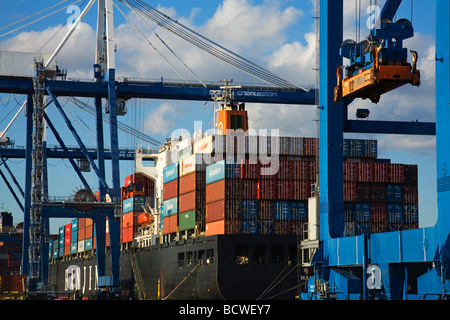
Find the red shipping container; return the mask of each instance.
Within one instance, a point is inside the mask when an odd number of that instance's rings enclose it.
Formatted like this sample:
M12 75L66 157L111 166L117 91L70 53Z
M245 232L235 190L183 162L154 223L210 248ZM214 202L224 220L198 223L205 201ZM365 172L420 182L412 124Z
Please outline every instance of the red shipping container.
M222 180L206 185L206 204L220 200L225 198L225 180Z
M259 176L260 171L260 167L259 163L249 163L249 160L244 160L246 161L241 161L240 171L241 173L241 179L258 179L260 175Z
M377 183L373 183L371 184L370 185L370 189L371 187L370 194L371 198L370 199L371 202L384 203L386 202L386 186L385 184Z
M71 223L67 224L66 223L64 230L65 228L65 235L70 235L71 231Z
M133 212L126 213L122 215L122 228L126 228L136 226L137 224L137 220L138 216L143 212L141 211L131 211Z
M417 184L418 180L418 166L416 165L404 165L404 176L405 180L404 182L408 184Z
M387 183L389 178L389 164L385 163L375 163L374 166L374 182L381 183Z
M359 163L355 162L345 162L344 165L344 181L349 182L355 182L359 181Z
M206 217L205 221L206 223L225 219L225 200L221 200L212 203L208 203L206 206Z
M164 184L163 187L163 200L165 201L174 198L178 196L178 179L176 179L174 180Z
M65 245L64 248L64 256L66 256L70 255L70 251L71 247L70 245Z
M178 230L178 214L163 218L163 235L164 235L177 232Z
M418 204L418 189L417 184L403 184L402 189L402 200L404 204Z
M349 202L355 202L356 200L356 183L354 182L345 182L344 185L344 201Z
M64 238L64 244L65 246L69 246L70 248L71 240L71 234L69 233L70 234L66 234Z
M404 165L402 164L389 164L389 182L392 183L404 183L405 178L404 171Z
M357 181L358 182L373 182L374 172L374 163L373 163L361 162L363 163L358 163L359 171L359 177Z
M273 217L274 205L273 201L267 200L262 200L261 199L260 204L258 211L258 219L261 220L273 220Z
M386 204L384 203L373 203L371 204L370 221L372 223L382 223L387 222L387 211Z
M124 182L124 186L125 188L129 186L132 182L132 175L125 177Z
M361 202L370 202L370 198L371 196L370 192L371 192L370 184L368 183L356 183L356 201Z
M242 186L242 197L245 199L257 199L257 183L259 183L255 180L241 180Z
M128 243L133 241L134 229L133 227L127 227L122 229L122 235L121 240L122 238L122 243ZM109 236L106 237L109 239Z

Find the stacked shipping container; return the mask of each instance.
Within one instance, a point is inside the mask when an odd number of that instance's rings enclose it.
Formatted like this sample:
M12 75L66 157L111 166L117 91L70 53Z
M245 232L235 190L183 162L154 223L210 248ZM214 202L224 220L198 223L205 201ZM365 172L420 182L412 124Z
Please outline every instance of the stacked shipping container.
M307 203L315 177L317 139L312 138L282 137L278 139L259 139L255 137L245 137L244 143L230 143L225 136L210 136L201 141L189 146L178 152L180 161L163 168L163 196L161 208L162 235L192 230L204 235L241 233L248 234L298 234L307 218ZM345 160L344 169L345 236L414 228L418 227L417 165L392 164L389 160L377 159L377 142L370 140L344 139L343 151ZM123 243L131 242L135 236L138 216L142 211L142 207L154 193L153 181L141 175L135 174L125 179L125 186L122 190L123 210L121 233ZM229 150L237 151L243 149L243 159L236 161L223 160L206 166L201 155L216 155ZM249 155L260 154L267 155L279 150L278 169L275 174L264 175L262 169L271 166ZM89 250L86 233L84 250ZM79 230L78 237L82 241Z
M183 158L180 162L179 195L179 214L178 219L179 227L179 231L185 231L197 229L195 233L204 231L205 207L205 167L201 154L193 154Z
M344 198L346 202L345 219L345 234L349 236L365 233L374 233L416 228L418 227L418 194L417 179L418 173L416 165L381 163L375 162L346 162L344 166Z
M179 167L178 163L173 163L163 169L163 195L162 218L162 234L165 235L169 234L176 233L178 228L178 195L179 173Z
M138 229L138 219L140 215L144 213L144 206L149 205L154 208L154 181L143 175L144 174L135 173L125 178L125 184L121 191L122 203L121 232L121 243L127 243L132 242Z

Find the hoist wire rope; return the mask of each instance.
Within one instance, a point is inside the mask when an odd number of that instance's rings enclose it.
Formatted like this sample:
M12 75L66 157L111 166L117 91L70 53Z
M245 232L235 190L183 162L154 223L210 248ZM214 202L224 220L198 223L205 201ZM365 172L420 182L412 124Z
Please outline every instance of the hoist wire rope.
M258 66L252 62L236 54L205 37L176 21L140 0L118 0L135 8L145 16L159 25L194 45L224 61L249 74L267 83L276 85L282 87L286 87L307 90L297 86L289 82Z
M180 77L186 82L188 81L183 77L183 76L171 62L155 47L152 43L141 31L128 17L114 2L114 5L119 11L134 28L142 37L145 41L147 41L150 46L165 60Z
M78 0L57 10L53 12L47 14L43 16L25 24L19 27L9 31L0 35L0 38L26 27L30 25L46 18L63 10L76 3L80 2L82 0Z
M136 137L145 141L158 147L162 145L162 143L151 137L119 121L117 123L118 128L126 133L136 136ZM76 98L72 97L69 101L73 104L77 106L79 108L91 114L91 115L95 115L96 113L94 108ZM109 120L105 118L102 118L104 122L109 124Z
M175 52L172 49L159 35L145 20L139 12L137 11L132 7L127 4L126 4L128 8L130 8L141 20L151 31L162 44L180 61L194 76L206 89L206 85L195 73Z
M44 12L61 4L70 0L64 0L60 2L40 11L30 15L26 17L16 21L6 26L0 28L0 31L6 29L15 25L26 20Z

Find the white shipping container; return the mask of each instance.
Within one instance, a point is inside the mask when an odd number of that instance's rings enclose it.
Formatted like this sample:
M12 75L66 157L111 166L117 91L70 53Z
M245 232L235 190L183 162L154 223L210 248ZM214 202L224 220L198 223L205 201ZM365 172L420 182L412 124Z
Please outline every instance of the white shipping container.
M78 241L78 246L77 251L80 253L85 251L85 240L80 240L82 241Z

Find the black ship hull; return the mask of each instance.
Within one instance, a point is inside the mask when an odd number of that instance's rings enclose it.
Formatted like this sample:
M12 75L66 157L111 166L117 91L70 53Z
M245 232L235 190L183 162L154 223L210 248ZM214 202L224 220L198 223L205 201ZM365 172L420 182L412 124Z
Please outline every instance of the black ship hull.
M219 300L294 299L298 292L297 236L293 235L220 235L198 238L134 249L122 249L120 261L120 299L169 299L200 300ZM96 264L95 255L91 254L80 255L60 260L52 260L49 266L49 282L62 297L70 297L76 289L81 297L96 299L98 290L95 276ZM140 293L136 274L141 273L143 287ZM110 270L110 265L107 258L106 275Z

